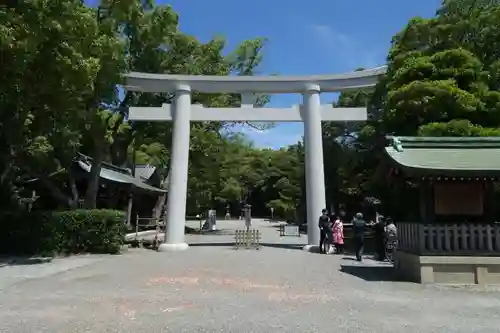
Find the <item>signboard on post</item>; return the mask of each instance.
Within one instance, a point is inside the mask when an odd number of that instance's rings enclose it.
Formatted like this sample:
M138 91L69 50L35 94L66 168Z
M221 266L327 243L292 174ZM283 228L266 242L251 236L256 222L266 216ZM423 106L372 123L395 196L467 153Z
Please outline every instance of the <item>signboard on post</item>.
M286 236L293 236L300 237L300 230L298 225L293 225L281 224L280 227L280 235L281 237Z
M284 230L285 237L286 236L295 236L300 237L299 226L295 225L285 225Z

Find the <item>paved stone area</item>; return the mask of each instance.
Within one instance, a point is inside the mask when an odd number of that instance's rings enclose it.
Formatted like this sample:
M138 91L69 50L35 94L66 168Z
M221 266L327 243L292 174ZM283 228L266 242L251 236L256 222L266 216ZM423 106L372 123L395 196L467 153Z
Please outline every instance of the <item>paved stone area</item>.
M468 332L500 332L500 289L492 287L461 287L425 286L409 283L391 281L390 267L366 260L362 263L353 262L350 257L313 254L298 250L305 239L291 238L280 239L275 228L265 221L255 221L256 226L263 231L265 247L260 250L235 250L226 244L232 241L231 230L243 222L230 221L217 223L219 227L227 230L226 235L190 235L187 240L193 245L188 251L179 253L162 253L141 249L132 249L122 255L114 256L82 256L55 260L48 264L24 266L5 266L0 268L0 332L48 332L52 333L91 332L171 332L175 333L190 332L301 332Z

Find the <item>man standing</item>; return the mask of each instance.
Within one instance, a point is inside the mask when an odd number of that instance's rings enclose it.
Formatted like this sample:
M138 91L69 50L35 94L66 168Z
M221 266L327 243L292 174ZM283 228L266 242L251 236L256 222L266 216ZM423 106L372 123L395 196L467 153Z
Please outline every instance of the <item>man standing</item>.
M320 242L319 246L320 250L320 253L324 253L323 248L325 244L331 245L330 239L332 235L331 224L330 226L331 222L326 209L322 209L322 214L319 219L318 225L320 230Z
M363 214L361 213L356 213L355 217L353 220L353 238L355 247L356 255L356 260L358 261L362 261L362 257L364 244L364 235L366 226L366 222L363 218Z
M391 218L386 219L385 236L385 241L386 243L384 247L387 252L384 253L387 258L390 262L394 262L394 257L393 259L394 252L397 246L397 228Z
M389 239L394 240L392 239L397 239L397 227L396 227L392 218L387 218L386 223L385 231L386 233L386 237Z

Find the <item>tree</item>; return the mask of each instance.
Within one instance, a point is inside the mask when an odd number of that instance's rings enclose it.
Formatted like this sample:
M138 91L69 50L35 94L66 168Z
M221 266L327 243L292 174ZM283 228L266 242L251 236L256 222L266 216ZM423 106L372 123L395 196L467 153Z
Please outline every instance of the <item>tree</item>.
M334 103L334 107L367 107L368 119L367 123L323 123L323 140L325 168L325 179L327 195L327 202L331 210L338 212L341 204L345 205L350 202L361 202L364 194L369 191L367 183L373 176L373 156L377 151L375 147L375 139L378 134L376 129L382 109L374 100L374 92L367 90L342 92ZM358 71L364 69L359 67Z
M387 107L384 117L385 131L408 135L418 134L420 126L430 123L447 123L452 127L457 123L448 123L456 119L470 120L470 125L495 129L499 124L499 94L497 90L498 43L496 37L500 32L498 21L500 17L500 6L498 1L449 0L443 3L435 18L429 20L413 19L402 32L395 36L389 56ZM482 132L491 134L495 131ZM477 134L482 131L472 131Z
M384 136L391 135L460 136L495 136L500 134L498 68L500 2L485 0L448 0L443 2L435 17L430 19L415 18L409 21L407 26L393 38L391 50L388 55L388 71L368 100L369 119L365 125L357 129L353 138L349 142L353 150L343 150L343 157L349 156L349 152L355 152L354 161L347 158L349 169L337 179L340 188L347 189L350 185L339 183L340 180L356 179L354 188L362 195L381 196L383 205L395 201L395 193L400 197L403 193L401 188L395 189L392 184L387 183L383 157ZM340 95L339 104L347 101L350 106L362 106L358 97L349 93ZM330 139L340 134L339 130L329 132ZM341 173L338 165L330 179ZM405 184L408 189L412 188L413 184ZM325 156L333 155L330 149Z
M2 122L0 135L8 149L0 154L0 185L4 204L16 199L12 194L23 190L24 181L39 179L62 206L75 206L79 199L72 182L70 169L76 153L80 151L92 157L93 161L85 202L86 207L94 207L99 183L100 166L103 160L126 166L130 160L147 161L157 166L166 180L171 129L170 124L134 124L124 121L126 107L130 105L146 105L155 106L172 101L172 94L144 94L127 92L122 100L116 85L121 83L122 74L129 70L149 72L220 75L251 75L259 65L265 40L261 38L245 41L226 56L225 41L217 37L205 44L178 31L178 15L168 6L156 6L150 1L133 0L116 2L111 0L102 0L99 9L87 7L79 0L60 2L41 0L30 0L20 4L0 7L0 45L2 56L2 93L0 101ZM202 152L223 130L232 127L229 123L208 122L193 125L192 145ZM239 95L224 94L216 95L194 94L193 101L209 106L231 106L239 103ZM199 154L191 159L193 165L200 165L205 156ZM64 174L69 183L50 176ZM201 138L199 133L215 133ZM259 103L266 103L265 95Z
M178 18L169 6L144 6L136 8L131 12L136 14L123 17L119 26L126 26L125 32L128 46L129 63L131 70L138 71L160 73L204 75L251 75L259 65L262 57L261 51L266 41L261 38L245 41L227 56L224 56L225 42L222 38L215 38L204 44L200 42L194 37L186 35L178 31L177 24ZM118 145L114 146L116 152L127 150L131 144L138 145L156 143L160 143L169 149L171 145L171 124L158 124L136 123L132 125L132 135L125 135ZM190 175L194 174L198 165L211 158L204 153L204 149L212 149L209 138L215 139L207 133L212 131L216 133L233 125L228 123L208 122L199 124L192 124L190 171ZM127 91L125 98L121 103L122 107L133 105L154 106L172 102L173 94L141 94ZM204 94L194 93L193 102L207 106L216 107L233 106L239 103L239 96L228 94ZM162 183L165 188L168 183L167 178L168 159L164 159L164 164L156 166L163 170L164 179ZM212 195L204 191L196 191L192 193L203 194L209 201ZM166 195L159 199L157 206L162 206L166 199ZM196 186L201 187L202 183L199 179ZM265 102L267 98L261 97L260 101ZM197 201L201 202L199 197Z
M270 174L266 180L267 189L270 193L270 197L266 203L266 207L274 209L275 216L280 216L287 219L296 221L301 220L301 214L304 207L303 201L304 195L305 176L304 171L304 149L301 143L277 150L270 152Z
M148 55L158 53L155 49L159 49L166 41L177 24L177 16L170 7L153 6L151 1L135 1L117 2L110 0L103 0L97 10L97 17L99 32L93 55L99 65L99 70L92 85L92 89L85 94L86 108L82 113L89 128L88 134L92 142L91 148L93 161L89 176L87 190L85 196L85 207L90 208L95 208L100 176L101 164L105 159L110 145L114 140L116 135L127 130L121 123L120 118L111 125L110 121L115 114L121 110L113 106L121 105L116 84L121 84L121 78L123 73L138 63ZM105 10L105 15L100 16L101 10ZM155 66L154 62L148 66ZM159 60L150 58L148 60Z
M81 93L90 89L97 75L99 65L90 53L95 51L95 44L98 39L99 31L93 11L81 5L80 1L63 1L33 0L10 6L0 6L1 23L0 28L0 45L2 56L2 76L0 106L1 113L0 134L7 150L1 154L1 187L5 203L9 204L13 198L11 194L18 192L23 180L38 177L51 188L54 197L72 204L47 177L52 171L66 168L79 146L80 132L78 118L86 105Z
M80 1L55 2L46 0L31 0L19 5L4 6L0 10L0 47L3 56L0 137L6 144L0 155L0 187L3 204L18 203L27 182L37 179L62 206L71 207L78 201L69 171L75 154L79 151L94 158L86 200L86 207L94 207L99 182L100 164L105 161L124 166L137 162L154 164L163 176L163 186L167 185L171 128L169 123L133 123L125 120L128 105L157 106L172 101L173 95L126 92L123 99L117 87L125 73L130 70L147 72L222 75L252 75L258 72L265 40L261 38L244 41L231 52L227 52L225 40L216 37L204 44L178 30L178 14L170 7L155 5L150 1L130 0L117 2L110 0L100 1L104 11L87 7ZM367 197L391 198L396 192L386 180L382 155L386 135L487 136L500 135L500 39L500 3L492 0L447 0L432 19L414 18L393 39L388 58L388 72L373 91L342 93L335 105L340 107L363 106L368 107L368 121L364 124L323 124L324 155L327 166L325 173L329 201L336 206L341 202L357 205ZM285 217L300 215L304 200L303 151L301 144L275 151L257 149L243 136L232 132L233 123L206 122L192 124L188 193L188 212L239 204L243 201L252 204L254 212L266 213L270 207ZM192 102L214 107L238 106L241 96L233 94L195 94ZM258 96L260 106L268 100L267 96ZM248 124L264 130L267 125ZM164 197L158 201L158 207L164 204Z

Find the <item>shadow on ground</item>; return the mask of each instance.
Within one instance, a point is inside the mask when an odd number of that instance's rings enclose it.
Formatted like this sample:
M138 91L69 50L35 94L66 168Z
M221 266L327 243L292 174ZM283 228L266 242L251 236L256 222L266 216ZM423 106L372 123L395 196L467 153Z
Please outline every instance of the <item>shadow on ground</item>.
M260 246L263 247L276 248L287 249L298 250L302 250L302 249L304 245L300 244L291 244L269 243L260 243ZM210 247L235 247L235 246L234 242L204 242L202 243L193 243L189 244L189 246L194 247L201 247L205 246Z
M277 231L285 225L292 226L297 226L297 224L288 224L284 222L279 222L281 223L273 223L268 225L268 227L277 229ZM298 225L299 227L299 231L300 235L307 235L307 225ZM288 237L295 237L293 236L285 236Z
M194 229L187 232L186 233L186 234L201 235L213 235L215 236L220 235L222 236L233 235L235 234L235 230L228 229L224 229L210 230L204 230Z
M298 250L302 250L304 246L303 244L290 244L272 243L261 243L261 245L265 247L276 248L289 249Z
M286 221L279 219L272 219L267 218L263 219L264 222L275 223L286 223Z
M199 243L190 243L189 246L192 247L229 247L234 246L234 242L201 242Z
M52 261L52 257L2 257L4 258L0 258L0 269L1 267L10 266L21 266L34 265L47 263Z
M353 276L357 277L366 281L391 281L389 282L402 281L398 277L393 267L394 266L364 266L361 262L359 266L347 265L341 265L340 272L349 274Z

